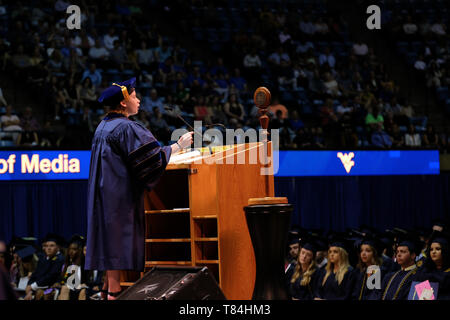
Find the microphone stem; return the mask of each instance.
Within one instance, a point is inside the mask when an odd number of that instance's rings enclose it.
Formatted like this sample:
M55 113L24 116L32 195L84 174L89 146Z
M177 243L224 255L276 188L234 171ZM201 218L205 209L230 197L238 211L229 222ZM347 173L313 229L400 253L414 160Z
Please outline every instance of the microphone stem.
M199 133L186 121L179 115L177 115L178 118L184 122L182 123L185 123L189 128L193 130L193 132L197 134L203 139L203 136Z

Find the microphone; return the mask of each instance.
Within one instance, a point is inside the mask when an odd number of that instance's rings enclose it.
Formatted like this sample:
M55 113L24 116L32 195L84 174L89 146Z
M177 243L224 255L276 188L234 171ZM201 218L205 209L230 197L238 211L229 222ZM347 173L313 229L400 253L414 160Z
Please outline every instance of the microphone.
M207 125L204 126L208 128L210 127L219 126L226 130L227 129L226 126L220 123L215 123Z
M210 137L203 137L201 133L197 132L191 125L178 114L176 116L191 129L194 133L199 135L202 139L203 140L205 140L205 142L209 142L210 143L212 142ZM167 111L173 111L174 109L170 107L166 106L164 106L164 109ZM204 139L205 138L207 139Z

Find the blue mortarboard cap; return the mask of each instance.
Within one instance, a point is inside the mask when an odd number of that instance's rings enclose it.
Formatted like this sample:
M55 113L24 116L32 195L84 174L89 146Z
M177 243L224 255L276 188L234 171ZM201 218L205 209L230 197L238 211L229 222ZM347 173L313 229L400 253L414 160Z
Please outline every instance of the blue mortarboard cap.
M115 106L121 102L122 100L127 99L129 94L130 94L132 89L135 88L136 80L135 76L130 79L123 82L114 83L109 87L102 92L98 100L102 104L111 106Z
M19 257L23 260L33 255L36 251L36 249L35 248L31 246L28 246L24 248L20 250L19 250L16 252Z

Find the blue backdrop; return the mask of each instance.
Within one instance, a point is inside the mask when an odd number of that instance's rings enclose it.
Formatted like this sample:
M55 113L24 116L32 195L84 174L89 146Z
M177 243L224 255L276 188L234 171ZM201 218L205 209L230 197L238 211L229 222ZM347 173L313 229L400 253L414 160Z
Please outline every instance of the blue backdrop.
M286 196L295 207L291 222L306 228L319 228L339 230L359 226L363 223L372 225L379 228L429 226L434 218L448 216L450 212L450 172L444 172L438 175L396 176L319 177L275 177L276 196ZM86 234L86 208L87 180L79 181L26 181L0 182L1 203L0 208L0 238L9 241L13 235L22 236L34 236L40 239L48 232L56 232L69 239L74 233Z

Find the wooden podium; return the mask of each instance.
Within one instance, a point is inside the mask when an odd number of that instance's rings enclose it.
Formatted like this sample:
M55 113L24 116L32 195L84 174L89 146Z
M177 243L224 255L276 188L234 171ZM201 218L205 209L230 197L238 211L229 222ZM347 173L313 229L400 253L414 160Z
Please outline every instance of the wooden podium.
M207 266L218 282L227 299L239 299L248 300L252 298L256 272L255 265L255 258L243 208L248 205L248 198L274 197L273 169L269 175L262 175L261 170L267 169L260 159L264 151L263 143L248 143L235 145L200 149L193 152L173 155L162 178L154 189L146 195L145 201L146 227L146 257L145 272L156 266ZM121 283L123 287L132 285L143 273L122 272ZM269 156L273 153L268 142Z

